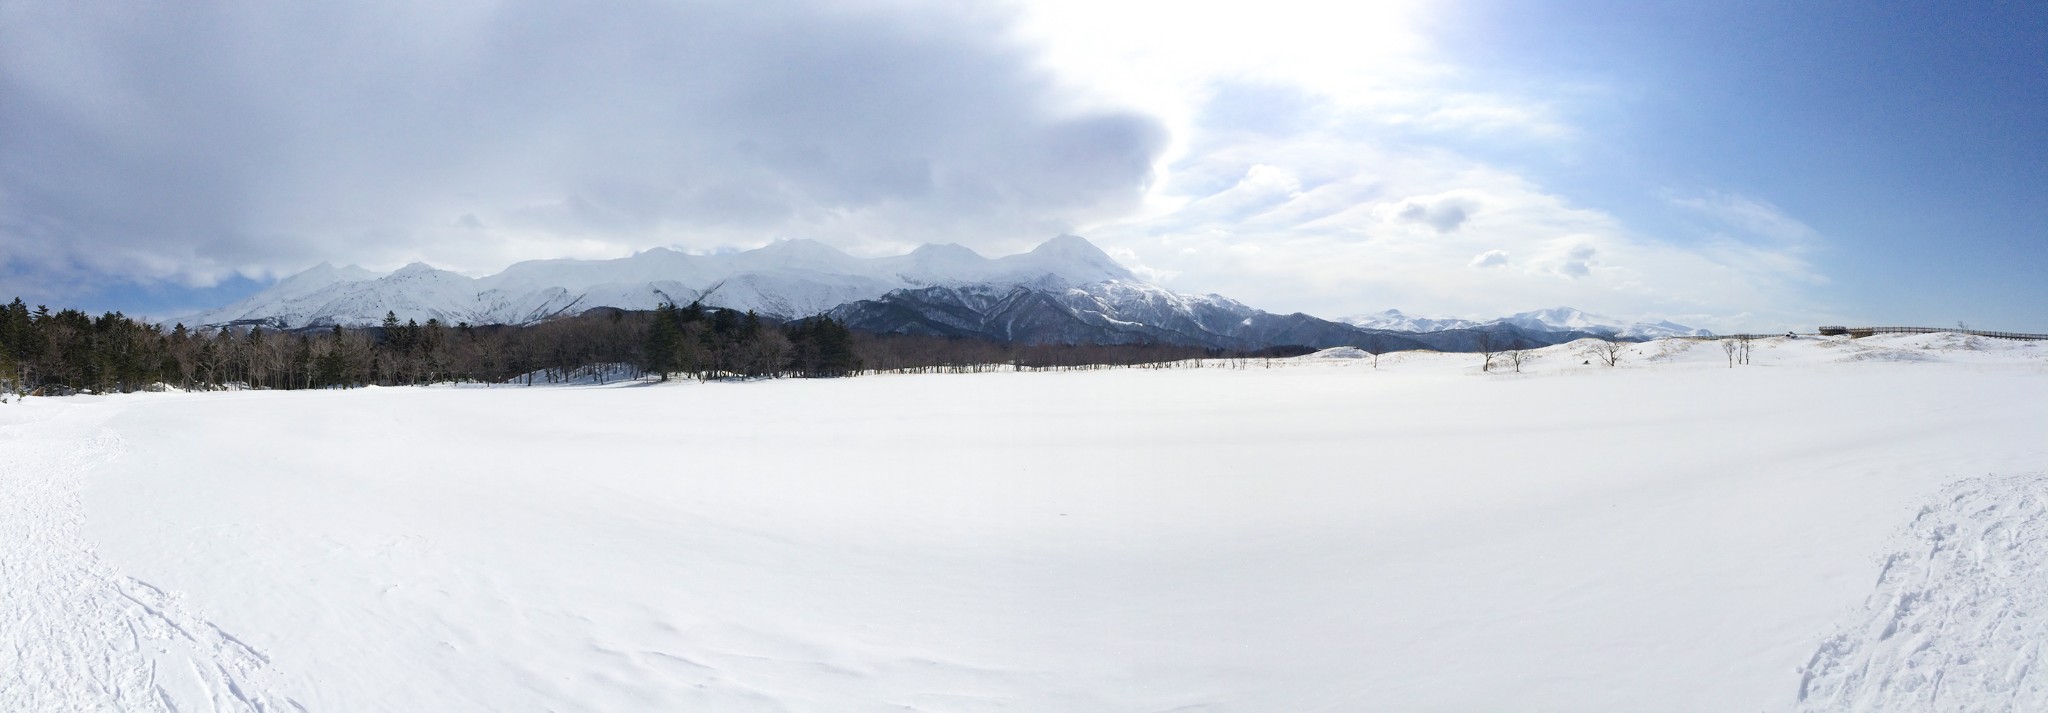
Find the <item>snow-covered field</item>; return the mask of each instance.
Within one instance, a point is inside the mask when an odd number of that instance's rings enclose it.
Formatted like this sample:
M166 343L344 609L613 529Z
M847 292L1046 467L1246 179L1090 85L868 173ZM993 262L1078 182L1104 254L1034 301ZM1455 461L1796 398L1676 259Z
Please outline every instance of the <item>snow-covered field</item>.
M2048 546L2048 345L1933 335L1863 340L1760 340L1750 365L1728 369L1716 343L1669 341L1632 347L1616 369L1587 363L1568 346L1544 350L1518 374L1480 375L1474 355L1315 356L1247 368L906 376L744 383L169 394L34 400L0 407L0 710L539 711L1565 711L2048 710Z

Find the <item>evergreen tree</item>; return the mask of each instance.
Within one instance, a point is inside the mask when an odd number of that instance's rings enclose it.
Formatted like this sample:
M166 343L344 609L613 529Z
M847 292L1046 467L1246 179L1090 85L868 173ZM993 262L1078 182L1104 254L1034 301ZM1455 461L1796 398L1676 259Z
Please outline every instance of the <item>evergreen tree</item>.
M682 339L679 324L680 312L672 303L664 302L656 308L643 349L643 371L657 375L661 381L667 381L672 373L679 370L678 348Z
M848 376L858 371L860 365L853 348L852 334L847 328L828 317L820 317L816 338L818 343L818 376L835 377Z
M822 316L794 324L787 335L791 343L792 367L800 375L813 378L848 376L859 370L859 359L855 353L851 331L829 317Z

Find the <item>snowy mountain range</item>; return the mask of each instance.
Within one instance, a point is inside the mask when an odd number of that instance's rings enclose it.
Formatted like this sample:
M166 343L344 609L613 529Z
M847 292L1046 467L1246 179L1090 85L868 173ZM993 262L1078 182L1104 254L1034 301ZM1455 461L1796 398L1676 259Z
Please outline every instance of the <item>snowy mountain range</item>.
M404 320L481 324L527 324L600 306L643 311L667 302L685 304L693 301L786 319L818 314L848 302L877 298L899 289L971 285L1052 289L1110 281L1136 281L1130 272L1083 238L1061 235L1027 253L990 260L960 245L925 245L903 256L861 259L811 240L782 240L759 249L728 254L696 255L658 248L615 260L543 260L518 263L497 274L477 279L416 262L384 276L355 267L316 266L237 303L177 320L190 326L257 325L279 328L375 325L389 312Z
M1385 351L1437 347L1415 335L1388 335L1298 313L1282 315L1259 310L1218 295L1186 295L1137 281L1107 281L1060 289L976 285L896 291L875 300L856 301L836 308L827 314L857 330L885 333L978 338L1009 342L1114 344L1159 343L1246 350L1286 345L1313 346L1373 346Z
M1567 306L1526 312L1490 320L1474 320L1408 315L1396 309L1339 318L1341 322L1365 329L1401 332L1436 332L1449 330L1483 328L1498 325L1504 325L1539 331L1564 332L1579 332L1628 339L1646 340L1678 336L1710 336L1711 332L1663 320L1652 322L1633 322L1589 313Z
M193 327L250 326L284 329L377 325L389 313L403 320L477 324L527 324L601 307L648 311L665 302L699 302L785 320L827 313L857 329L891 333L983 338L1031 343L1167 343L1251 350L1282 345L1468 351L1482 332L1535 347L1593 335L1642 339L1702 332L1667 323L1626 323L1568 308L1529 312L1486 322L1411 317L1394 310L1334 322L1299 313L1284 315L1265 312L1219 295L1186 295L1149 284L1083 238L1063 234L1023 254L990 259L960 245L925 245L903 256L861 259L811 240L787 240L743 252L699 256L661 248L613 260L543 260L518 263L495 275L473 278L415 262L383 276L357 267L316 266L233 305L176 320Z

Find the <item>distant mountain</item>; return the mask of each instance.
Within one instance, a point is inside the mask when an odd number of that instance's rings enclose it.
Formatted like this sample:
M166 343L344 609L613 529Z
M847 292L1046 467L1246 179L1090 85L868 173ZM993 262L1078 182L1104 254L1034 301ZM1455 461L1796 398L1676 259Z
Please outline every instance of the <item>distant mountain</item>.
M862 259L810 240L780 241L752 251L699 256L660 248L613 260L543 260L518 263L498 274L476 279L416 262L383 276L355 267L316 266L235 304L176 321L194 327L257 325L283 329L376 325L389 313L405 321L520 325L597 308L648 310L667 302L729 308L787 320L826 313L856 329L886 333L982 338L1025 343L1166 343L1245 351L1276 346L1355 346L1381 351L1420 349L1469 352L1480 342L1542 346L1594 335L1638 339L1687 332L1680 325L1624 323L1566 308L1525 313L1489 322L1412 317L1393 310L1340 323L1302 314L1272 314L1218 295L1182 295L1145 282L1083 238L1063 234L1023 254L990 260L960 245L926 245L902 256Z
M1531 326L1500 321L1426 332L1368 329L1298 313L1281 315L1258 310L1218 295L1190 296L1137 282L1109 281L1059 289L1028 286L903 289L876 299L851 302L827 313L857 330L884 333L976 338L1025 343L1159 343L1243 350L1287 345L1319 348L1353 346L1381 352L1420 349L1463 352L1475 351L1483 340L1499 347L1539 347L1602 335L1576 329Z
M1555 333L1572 332L1625 339L1644 340L1678 336L1710 336L1711 332L1662 320L1654 322L1627 321L1589 313L1568 306L1520 313L1487 321L1410 316L1394 309L1342 318L1342 322L1361 328L1402 332L1428 332L1508 326L1531 332Z
M324 264L287 278L268 289L232 305L176 320L189 326L262 325L278 328L373 325L390 312L401 319L479 324L526 324L595 307L650 310L664 302L697 302L787 319L817 314L847 302L878 298L894 290L942 286L1026 286L1050 289L1108 281L1134 281L1134 275L1083 238L1061 235L1024 254L990 260L960 245L927 245L903 256L860 259L809 239L781 241L755 250L721 255L693 255L660 248L613 260L543 260L518 263L495 275L476 279L416 262L384 276L355 267L337 268Z
M1499 321L1525 328L1558 331L1577 331L1633 339L1651 339L1675 336L1710 336L1710 332L1665 321L1651 322L1631 322L1593 314L1566 307L1514 314Z
M1383 312L1355 315L1339 318L1339 321L1359 327L1369 329L1405 332L1431 332L1479 326L1479 322L1454 318L1436 318L1407 315L1396 309L1389 309Z
M1173 344L1248 350L1281 345L1320 347L1369 344L1384 350L1429 348L1428 344L1409 335L1374 333L1302 314L1279 315L1258 310L1217 295L1183 295L1141 282L1105 281L1061 289L1047 289L1039 285L942 287L895 291L878 299L853 302L832 310L828 315L858 330L886 333L981 338L1024 343Z

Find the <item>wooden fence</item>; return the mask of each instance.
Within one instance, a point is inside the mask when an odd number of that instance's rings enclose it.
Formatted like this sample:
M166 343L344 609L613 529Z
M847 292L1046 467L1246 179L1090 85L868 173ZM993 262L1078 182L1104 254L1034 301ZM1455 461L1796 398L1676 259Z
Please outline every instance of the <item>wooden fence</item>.
M1847 335L1853 338L1867 337L1879 334L1910 334L1953 333L2004 339L2029 340L2048 340L2048 334L2038 334L1953 328L1903 327L1860 327L1846 329Z
M1952 333L2004 339L2027 340L2048 340L2048 334L2039 334L1952 328L1908 327L1838 327L1829 326L1820 328L1818 334L1822 336L1845 336L1859 338L1882 334L1917 334ZM1758 339L1788 336L1784 333L1774 334L1722 334L1680 338L1707 341L1715 341L1727 339Z

